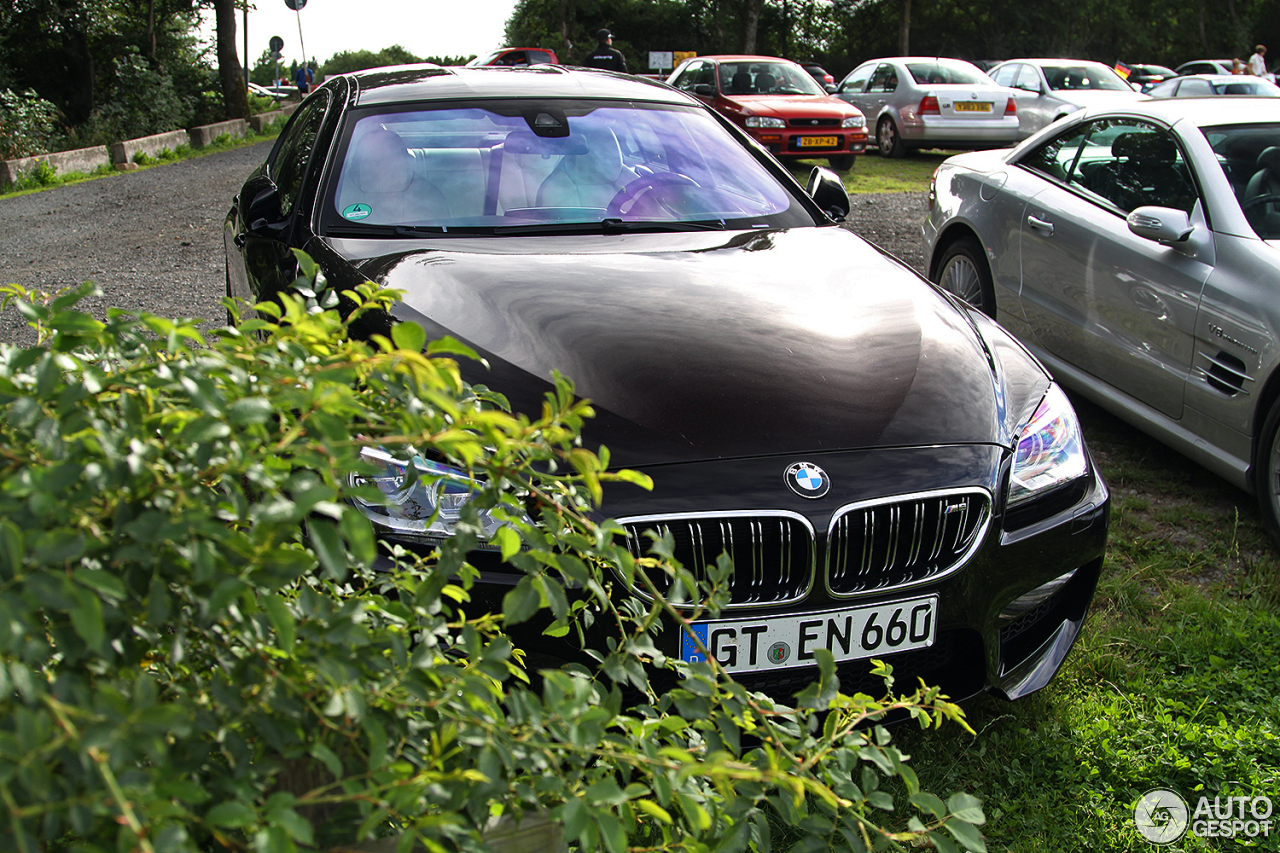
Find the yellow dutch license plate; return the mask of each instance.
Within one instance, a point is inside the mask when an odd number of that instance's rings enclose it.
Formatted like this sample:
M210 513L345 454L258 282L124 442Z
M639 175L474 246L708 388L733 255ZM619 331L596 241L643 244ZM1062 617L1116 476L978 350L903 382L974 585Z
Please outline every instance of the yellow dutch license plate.
M839 137L833 136L808 136L799 138L799 147L804 148L812 148L819 147L824 148L837 147L839 143Z
M954 102L954 110L958 112L992 112L992 102L975 102Z

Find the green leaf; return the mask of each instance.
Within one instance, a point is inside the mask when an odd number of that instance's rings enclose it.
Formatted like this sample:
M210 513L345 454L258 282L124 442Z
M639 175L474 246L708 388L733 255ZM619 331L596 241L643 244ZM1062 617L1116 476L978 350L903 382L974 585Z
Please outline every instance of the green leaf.
M494 532L493 541L500 546L502 559L507 562L520 551L522 542L518 532L509 526L501 526Z
M625 828L620 820L610 812L597 813L596 822L603 842L607 850L611 853L627 853L627 837Z
M963 853L951 839L944 834L938 831L931 831L927 833L927 837L933 842L939 853Z
M91 649L100 650L104 639L105 629L101 600L94 592L79 587L76 591L77 605L69 612L74 629Z
M342 580L347 575L347 565L342 540L336 525L328 520L314 519L308 525L311 545L325 572L326 576L334 580Z
M540 604L540 597L534 585L532 578L525 575L503 598L503 613L507 624L512 625L518 624L528 620L538 611Z
M395 324L391 330L391 337L397 348L420 353L426 345L427 337L426 333L422 326L415 322L407 321L402 321Z
M114 599L118 601L126 598L127 592L125 585L118 577L106 571L77 568L73 573L74 579L105 597Z
M286 653L292 653L296 639L296 624L292 611L286 602L277 593L268 593L262 596L262 601L279 640L279 648Z
M984 839L979 829L970 823L957 819L947 820L944 826L956 839L960 844L973 853L987 853Z
M947 807L940 798L933 794L926 792L919 792L910 796L910 802L922 811L927 813L937 820L943 820L947 814Z
M985 817L980 800L976 797L967 793L956 793L949 798L947 805L950 812L962 821L979 826L985 824Z
M254 810L245 803L233 800L221 803L210 809L205 816L206 823L215 826L227 828L241 828L253 825L257 822L257 816Z

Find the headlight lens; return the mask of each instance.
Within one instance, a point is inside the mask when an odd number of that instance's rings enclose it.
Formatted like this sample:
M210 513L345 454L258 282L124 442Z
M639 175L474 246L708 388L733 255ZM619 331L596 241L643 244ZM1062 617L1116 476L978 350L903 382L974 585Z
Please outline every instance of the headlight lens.
M373 476L350 475L351 486L374 486L382 493L383 502L370 502L356 496L353 500L356 506L373 522L407 538L437 540L453 535L465 505L474 497L478 484L461 470L416 456L408 462L396 458L382 449L366 448L361 451L363 460L379 469ZM502 523L487 511L478 511L478 517L482 530L479 537L488 541ZM411 464L416 470L416 476L410 484L409 468Z
M1008 505L1014 506L1037 497L1084 475L1088 466L1084 445L1077 417L1066 396L1056 384L1051 386L1018 440L1012 469Z
M785 121L779 118L764 116L748 116L745 120L745 126L753 128L782 128L786 127Z
M843 128L862 128L866 126L865 117L861 115L844 118L840 126Z

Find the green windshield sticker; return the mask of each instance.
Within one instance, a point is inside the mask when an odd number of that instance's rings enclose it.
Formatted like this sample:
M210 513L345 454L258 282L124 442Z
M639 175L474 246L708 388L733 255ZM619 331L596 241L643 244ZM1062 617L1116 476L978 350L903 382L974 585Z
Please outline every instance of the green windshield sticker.
M370 205L359 203L355 203L348 206L342 210L341 215L348 220L362 220L370 216L372 212Z

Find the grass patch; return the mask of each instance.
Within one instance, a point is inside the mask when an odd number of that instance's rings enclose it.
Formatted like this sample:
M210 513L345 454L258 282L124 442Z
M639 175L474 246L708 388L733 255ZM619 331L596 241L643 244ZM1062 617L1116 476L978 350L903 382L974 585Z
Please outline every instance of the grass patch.
M847 190L852 194L899 192L927 192L932 173L945 159L958 152L932 150L911 152L908 156L896 159L882 158L876 150L872 150L857 157L854 167L841 175ZM805 183L813 166L829 166L825 158L812 160L788 161L789 168L801 183Z
M1044 690L1015 704L984 697L965 706L976 738L951 725L925 733L904 725L893 733L927 790L965 790L981 796L987 816L987 849L1023 853L1078 850L1126 852L1154 849L1137 834L1132 817L1135 801L1153 787L1171 787L1195 807L1200 796L1268 797L1280 807L1280 618L1277 614L1280 559L1268 543L1253 499L1093 406L1076 399L1090 445L1114 493L1111 540L1102 580L1083 634L1056 680ZM1280 829L1273 828L1269 838L1210 839L1188 834L1168 850L1280 849Z

